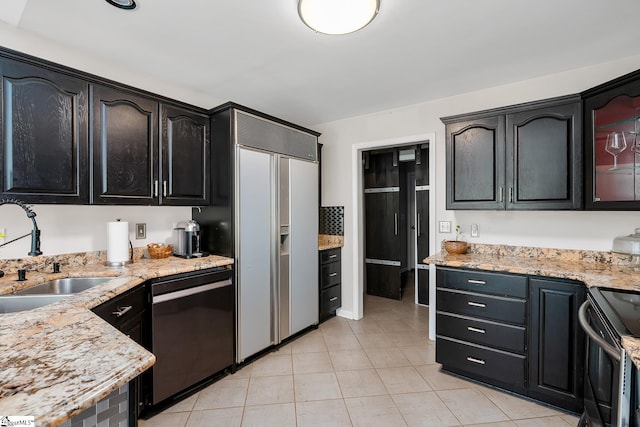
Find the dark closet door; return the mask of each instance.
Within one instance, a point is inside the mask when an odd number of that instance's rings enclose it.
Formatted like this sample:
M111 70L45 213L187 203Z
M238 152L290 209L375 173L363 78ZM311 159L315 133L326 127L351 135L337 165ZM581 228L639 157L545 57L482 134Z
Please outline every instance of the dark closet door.
M153 205L158 203L158 117L158 103L153 100L114 89L97 85L92 88L92 97L93 173L93 185L92 204L126 204Z
M365 193L366 243L366 258L372 259L400 261L401 242L399 225L400 215L400 195L399 191L394 191L390 192L383 192Z
M29 203L63 203L82 204L88 202L87 166L88 138L87 112L88 84L81 80L40 68L4 59L0 63L0 79L2 139L0 143L0 196L15 197Z
M401 299L401 264L400 260L401 250L400 209L400 192L396 189L377 189L377 191L365 193L366 271L366 283L367 294L396 299Z
M422 186L416 186L416 218L417 224L416 228L417 244L417 262L418 286L418 303L427 305L429 302L429 266L422 261L429 256L429 190Z

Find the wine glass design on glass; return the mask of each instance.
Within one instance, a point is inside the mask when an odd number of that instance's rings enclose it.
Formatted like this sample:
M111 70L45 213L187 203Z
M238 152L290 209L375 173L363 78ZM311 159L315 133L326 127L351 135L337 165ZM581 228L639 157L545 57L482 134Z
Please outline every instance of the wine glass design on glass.
M617 169L617 156L621 153L627 148L627 144L624 132L611 132L607 135L607 139L605 147L605 151L613 156L613 167L608 170L613 170Z

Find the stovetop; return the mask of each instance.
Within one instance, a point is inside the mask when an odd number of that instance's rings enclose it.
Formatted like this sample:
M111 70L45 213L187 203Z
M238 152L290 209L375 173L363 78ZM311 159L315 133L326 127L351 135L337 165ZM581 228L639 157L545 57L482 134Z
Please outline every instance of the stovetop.
M609 308L617 318L618 322L612 321L612 325L621 336L631 336L640 337L640 293L616 289L595 288L597 289L589 289L592 294L596 291L600 294L609 306ZM610 322L613 319L609 318Z

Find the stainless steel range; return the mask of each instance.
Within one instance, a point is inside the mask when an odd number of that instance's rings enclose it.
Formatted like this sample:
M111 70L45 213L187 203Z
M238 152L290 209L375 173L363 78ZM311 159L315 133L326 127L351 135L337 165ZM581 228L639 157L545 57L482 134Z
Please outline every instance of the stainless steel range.
M640 294L621 290L594 288L590 288L587 300L581 307L579 313L579 321L587 336L585 391L585 411L581 419L581 426L593 426L640 427L640 384L638 380L638 370L633 364L621 343L621 338L625 336L640 337Z

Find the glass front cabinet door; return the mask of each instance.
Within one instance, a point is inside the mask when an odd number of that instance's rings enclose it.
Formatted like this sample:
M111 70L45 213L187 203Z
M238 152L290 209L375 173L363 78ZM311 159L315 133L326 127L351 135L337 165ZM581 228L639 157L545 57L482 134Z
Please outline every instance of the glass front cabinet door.
M585 203L586 209L601 209L640 210L640 73L636 72L590 90L584 93L585 133Z

